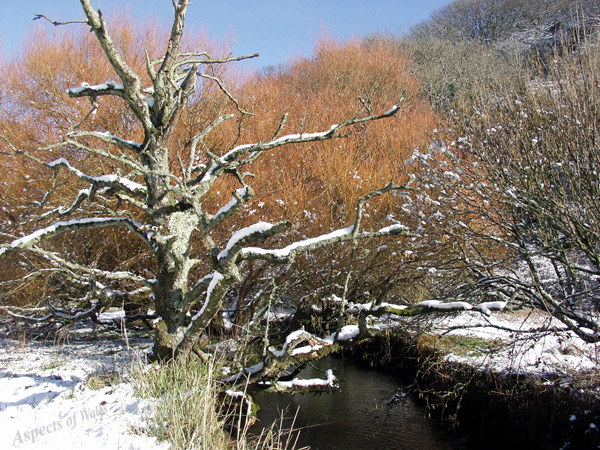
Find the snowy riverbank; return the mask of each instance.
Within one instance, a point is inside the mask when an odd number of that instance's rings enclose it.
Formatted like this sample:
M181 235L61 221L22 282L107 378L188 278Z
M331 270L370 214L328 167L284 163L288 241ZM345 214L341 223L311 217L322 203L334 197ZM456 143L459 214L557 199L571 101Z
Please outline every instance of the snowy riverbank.
M150 416L150 405L148 401L135 397L129 378L129 370L150 343L150 339L129 337L114 332L111 336L90 336L91 330L90 326L72 332L66 341L54 343L25 342L6 339L0 340L0 448L30 449L47 448L78 448L97 447L131 449L169 448L143 433ZM516 374L557 375L565 377L597 368L599 354L597 345L587 344L572 333L552 331L557 325L548 317L540 314L514 313L495 313L489 316L476 312L468 311L450 316L442 316L429 322L427 330L428 335L458 336L469 339L467 346L462 345L461 351L448 353L447 361L466 363L479 369ZM391 317L375 326L387 327L404 326L399 318Z
M135 397L131 384L120 381L128 378L128 371L142 349L148 346L148 341L136 339L128 342L118 337L92 338L79 333L69 337L68 341L57 343L26 343L10 340L0 340L0 448L30 449L51 448L77 448L164 449L169 447L142 433L149 416L149 402Z
M432 331L447 336L464 336L480 340L482 345L462 354L449 354L446 360L466 363L472 366L497 372L507 372L512 374L557 375L569 375L589 371L597 367L600 360L600 344L587 343L573 332L560 330L564 327L559 321L539 312L522 311L516 312L498 312L488 316L468 311L453 317L446 317L435 322Z

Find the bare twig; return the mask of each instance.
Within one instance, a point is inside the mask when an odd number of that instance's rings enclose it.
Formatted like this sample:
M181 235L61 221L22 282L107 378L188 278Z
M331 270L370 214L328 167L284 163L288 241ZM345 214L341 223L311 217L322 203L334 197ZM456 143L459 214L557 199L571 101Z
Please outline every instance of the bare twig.
M56 26L60 26L74 24L88 24L88 21L82 20L60 21L55 21L51 19L45 15L41 14L36 14L33 19L35 22L35 20L44 19L51 23L52 25Z

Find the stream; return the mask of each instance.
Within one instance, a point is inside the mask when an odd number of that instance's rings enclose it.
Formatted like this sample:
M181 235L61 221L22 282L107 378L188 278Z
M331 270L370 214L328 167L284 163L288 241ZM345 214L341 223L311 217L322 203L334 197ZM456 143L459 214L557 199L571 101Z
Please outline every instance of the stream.
M293 395L260 391L252 392L253 399L260 405L258 421L253 430L259 432L261 427L269 425L279 418L282 411L286 411L286 417L293 417L296 412L295 428L301 428L297 449L307 445L313 450L435 450L456 450L464 448L443 434L441 429L434 421L427 418L425 409L416 403L412 397L401 393L400 380L396 377L377 370L367 368L354 362L334 357L329 357L316 362L301 373L301 378L324 377L322 371L331 368L337 377L341 390L323 394L299 394Z

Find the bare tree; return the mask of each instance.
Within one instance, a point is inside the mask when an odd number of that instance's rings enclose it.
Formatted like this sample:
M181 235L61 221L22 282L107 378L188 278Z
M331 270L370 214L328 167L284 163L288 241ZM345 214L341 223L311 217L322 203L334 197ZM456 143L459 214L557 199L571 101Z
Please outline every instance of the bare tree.
M428 20L414 28L413 33L419 35L425 35L445 39L474 41L490 43L507 36L517 26L524 20L525 11L520 2L512 0L457 0L434 12Z
M586 0L535 0L531 1L517 0L455 0L432 14L426 21L414 27L413 32L415 36L440 38L451 42L466 41L479 42L492 45L508 41L520 41L512 44L525 44L536 47L552 45L561 39L561 34L581 24L583 17L590 19L597 18L599 10L597 2Z
M247 114L218 75L218 65L258 56L214 58L204 51L182 51L182 37L189 0L174 2L174 19L164 55L159 58L147 57L146 74L137 73L115 43L101 12L94 10L90 0L80 0L87 19L83 22L94 33L119 80L72 88L68 92L71 98L88 98L94 103L97 98L106 96L120 98L135 117L144 134L141 143L106 131L83 131L81 122L58 143L35 151L20 148L4 135L3 140L10 154L23 156L47 168L56 177L61 170L90 187L79 191L69 204L44 212L43 217L59 217L56 221L0 247L0 256L27 252L41 257L71 283L84 290L88 308L78 311L64 310L50 305L50 314L72 320L95 314L116 292L109 288L111 283L124 282L135 292L145 292L153 297L157 318L154 322L154 356L161 359L187 355L222 308L227 292L243 280L241 269L246 261L259 260L267 264L290 263L298 253L345 241L356 242L360 239L409 234L406 227L396 225L371 232L361 230L362 202L358 205L355 223L349 227L274 249L250 246L281 234L291 226L288 221L274 223L260 222L236 231L221 249L213 237L215 229L241 211L254 194L244 167L271 151L288 145L340 138L354 125L391 117L400 110L399 104L380 114L371 114L349 119L319 132L282 135L283 119L276 134L266 141L243 144L217 152L205 145L205 139L215 129L236 116ZM155 262L156 272L150 276L126 271L111 271L85 266L44 246L53 237L77 231L120 227L134 234ZM234 108L234 112L220 114L182 147L173 149L171 139L182 114L201 81L216 84ZM108 161L118 169L113 173L87 173L76 166L82 158L71 160L60 158L50 161L39 159L39 152L62 148L74 149L82 155ZM203 202L219 180L230 176L239 183L230 200L213 215L206 211ZM392 183L374 195L408 187ZM42 208L55 193L50 188L41 201ZM210 268L201 276L196 276L200 268ZM94 205L98 207L93 215L86 215ZM151 81L151 86L143 85L145 77Z

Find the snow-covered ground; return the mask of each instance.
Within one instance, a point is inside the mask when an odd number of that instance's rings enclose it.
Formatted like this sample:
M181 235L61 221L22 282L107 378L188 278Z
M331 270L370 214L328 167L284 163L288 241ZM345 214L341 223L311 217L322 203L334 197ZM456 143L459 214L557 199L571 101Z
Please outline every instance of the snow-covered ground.
M539 312L522 311L518 312L497 312L488 316L477 312L466 311L459 314L442 318L434 323L430 331L446 336L459 335L472 337L474 342L480 341L481 345L477 345L472 350L446 356L449 361L464 362L476 367L488 369L498 372L509 372L515 374L557 375L562 376L595 369L600 361L600 344L588 344L572 332L560 331L551 331L565 327L559 321ZM537 329L536 333L530 332Z
M142 433L150 417L150 401L135 397L128 371L150 343L147 339L128 337L113 332L113 336L90 337L91 328L84 327L71 333L68 341L56 343L21 342L7 339L0 340L0 448L30 449L59 448L167 449L168 445ZM470 336L483 347L446 356L448 360L466 362L477 367L524 373L567 375L596 368L600 357L598 345L586 343L572 333L542 333L534 340L530 334L513 332L508 330L528 330L557 325L548 317L540 314L510 313L494 313L489 316L473 311L466 311L459 314L441 316L430 324L427 333ZM112 385L93 389L89 379L101 380L102 376L112 378ZM392 319L375 327L403 326L402 321ZM494 343L492 351L484 351L490 342Z
M123 381L127 379L129 369L148 342L140 339L127 341L120 337L89 338L84 335L91 330L80 330L66 342L56 343L27 343L0 339L0 448L31 449L70 449L81 448L140 449L169 448L142 432L149 417L150 405L148 401L135 397L131 384ZM112 378L116 384L94 389L88 387L88 380L93 376Z

